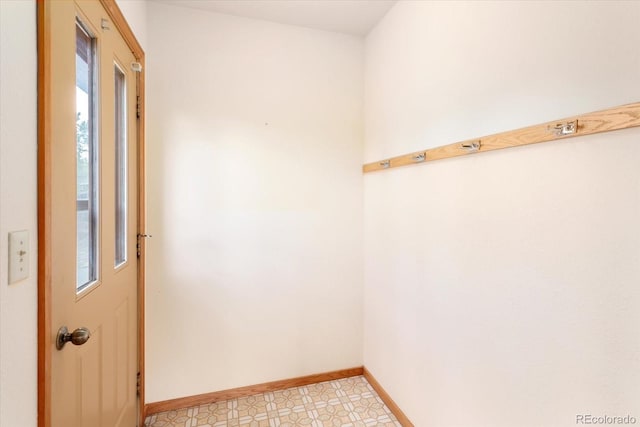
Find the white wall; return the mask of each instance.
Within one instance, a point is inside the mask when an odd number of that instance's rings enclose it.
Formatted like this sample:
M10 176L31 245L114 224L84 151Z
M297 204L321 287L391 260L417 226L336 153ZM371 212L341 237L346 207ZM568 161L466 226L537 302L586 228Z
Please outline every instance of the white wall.
M417 426L576 426L576 414L633 415L640 421L640 207L640 129L635 129L442 161L365 176L365 306L364 363ZM632 2L399 2L365 41L365 161L370 161L567 116L640 100L640 3Z
M36 10L34 1L4 1L0 2L0 427L35 426L37 418L37 308L36 304L37 286L37 204L36 181L37 141L36 116L37 63L36 46ZM30 232L30 273L27 279L8 286L8 232L25 229Z
M147 394L149 402L356 366L362 363L362 57L363 39L331 33L149 2L147 65L148 198L149 248L147 290Z
M143 49L146 49L147 43L147 0L115 0L136 37Z

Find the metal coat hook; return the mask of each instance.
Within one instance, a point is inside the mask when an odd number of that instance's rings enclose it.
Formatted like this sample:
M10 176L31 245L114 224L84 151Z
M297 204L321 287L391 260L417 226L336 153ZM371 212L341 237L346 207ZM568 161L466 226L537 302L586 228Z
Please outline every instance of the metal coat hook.
M385 160L381 162L379 162L379 165L384 169L386 169L390 167L390 160Z
M461 143L461 148L465 149L470 152L475 151L479 151L481 147L481 142L479 139L478 141Z
M417 163L422 162L426 160L426 153L420 153L412 156L413 161Z
M571 121L558 123L553 126L549 126L549 130L553 133L558 136L562 136L574 134L577 132L578 124L578 120L573 120L575 121Z

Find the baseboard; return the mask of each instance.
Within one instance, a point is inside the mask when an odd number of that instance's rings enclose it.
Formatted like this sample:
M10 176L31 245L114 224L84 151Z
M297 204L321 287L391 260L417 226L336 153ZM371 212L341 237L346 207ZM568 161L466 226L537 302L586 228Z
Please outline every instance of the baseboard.
M403 427L414 427L414 424L413 424L389 395L366 367L363 370L363 374L365 378L374 389L387 406L396 417Z
M363 375L365 371L363 367L358 367L341 370L276 381L259 384L192 396L150 403L145 405L144 416L161 412L180 409L237 398L273 391L281 390L294 387L298 387L312 384L322 382Z
M276 381L259 384L192 396L150 403L144 406L144 412L145 416L161 412L180 409L258 394L266 392L281 390L294 387L298 387L322 382L363 375L391 411L396 417L403 427L415 427L413 424L370 372L364 367L352 368Z

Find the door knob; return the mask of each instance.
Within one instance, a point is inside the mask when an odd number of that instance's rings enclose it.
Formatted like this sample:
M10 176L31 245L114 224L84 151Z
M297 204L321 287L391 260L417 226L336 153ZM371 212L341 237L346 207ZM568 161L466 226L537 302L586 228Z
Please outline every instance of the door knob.
M62 326L58 331L56 339L56 349L61 350L67 342L71 342L75 345L81 345L87 342L90 337L90 332L87 328L83 327L77 328L70 334L66 326Z

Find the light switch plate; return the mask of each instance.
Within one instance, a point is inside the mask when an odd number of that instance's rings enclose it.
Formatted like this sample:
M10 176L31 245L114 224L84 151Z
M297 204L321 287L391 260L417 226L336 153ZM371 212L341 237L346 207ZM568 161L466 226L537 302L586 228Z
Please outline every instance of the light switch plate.
M27 230L23 230L9 233L9 275L8 282L11 284L26 279L29 274L29 260L30 256L29 249L29 236Z

